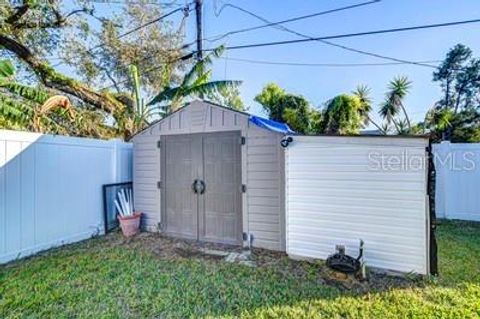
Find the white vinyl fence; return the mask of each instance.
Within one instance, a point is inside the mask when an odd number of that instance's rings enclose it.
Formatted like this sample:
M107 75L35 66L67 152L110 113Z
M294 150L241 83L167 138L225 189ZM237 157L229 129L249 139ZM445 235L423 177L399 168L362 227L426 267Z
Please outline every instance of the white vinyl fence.
M103 232L103 220L102 184L131 181L132 145L116 140L106 141L93 139L46 135L33 133L0 130L0 264L52 247L85 239Z
M442 143L433 145L433 150L435 157L436 179L436 214L438 218L456 219L480 221L480 143L474 143L470 144L442 142Z

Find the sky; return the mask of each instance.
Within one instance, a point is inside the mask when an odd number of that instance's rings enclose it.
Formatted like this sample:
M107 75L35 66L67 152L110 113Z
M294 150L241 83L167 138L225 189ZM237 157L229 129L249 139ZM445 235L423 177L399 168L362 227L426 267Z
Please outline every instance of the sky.
M274 82L290 93L303 95L314 107L322 108L326 101L339 94L352 92L360 83L370 87L374 105L374 119L378 119L377 112L390 80L397 76L407 76L413 83L405 104L409 114L414 121L422 121L425 113L441 96L439 84L431 82L434 69L413 65L401 65L349 67L326 67L269 65L240 62L232 59L245 59L276 62L339 64L360 63L384 63L388 61L355 53L314 41L287 45L226 51L221 59L215 60L213 67L215 80L242 80L241 95L250 113L264 116L261 106L254 102L254 98L268 82ZM456 21L480 18L480 0L383 0L373 4L285 24L290 29L315 37ZM370 52L406 60L419 61L443 60L448 50L458 43L462 43L470 47L476 56L480 57L480 23L450 27L331 40L335 43ZM369 0L204 0L203 37L208 39L231 31L264 24L255 18L230 7L226 7L219 12L223 4L232 3L272 21L278 21L364 2ZM270 27L233 35L216 42L204 40L204 48L213 48L222 44L230 46L275 41L299 39L298 36ZM195 40L195 16L192 11L187 23L185 43ZM111 4L96 5L98 11L119 8Z
M405 104L411 117L416 121L422 120L427 109L431 107L441 94L438 83L432 83L432 68L409 65L354 67L309 67L251 64L227 59L235 58L284 62L307 63L382 63L387 61L350 52L315 42L231 51L224 52L225 59L217 60L214 67L214 78L219 79L242 80L241 94L251 113L263 115L261 107L252 100L268 82L274 82L291 93L304 95L315 107L322 107L327 100L339 94L352 92L358 84L368 85L371 89L376 113L387 89L388 82L396 76L406 75L413 83ZM384 0L370 5L286 24L291 29L316 37L322 36L455 21L480 18L480 0ZM459 42L468 45L480 58L480 23L467 25L390 34L364 36L355 38L331 40L336 43L371 52L411 61L443 60L449 49ZM231 0L231 3L253 12L271 21L277 21L354 4L366 1L320 0L261 0ZM219 9L224 1L204 0L204 37L207 38L230 31L258 25L263 23L231 7L225 7L219 15L215 14L215 5ZM221 44L236 45L282 40L297 39L296 35L270 27L235 35L214 43L205 41L204 47L214 47ZM194 39L193 15L189 27L189 38Z

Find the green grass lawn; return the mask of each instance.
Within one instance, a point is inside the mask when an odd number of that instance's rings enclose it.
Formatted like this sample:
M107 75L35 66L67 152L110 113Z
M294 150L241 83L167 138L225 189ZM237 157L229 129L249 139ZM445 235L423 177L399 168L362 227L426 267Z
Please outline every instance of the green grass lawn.
M441 277L407 286L354 292L317 281L316 264L298 263L296 267L302 267L302 272L281 271L279 266L251 268L219 261L194 258L163 258L148 249L142 249L142 245L128 244L116 244L107 238L99 238L52 251L39 256L0 267L0 318L88 317L101 318L134 317L176 318L191 317L319 318L471 318L480 317L480 224L444 222L437 228Z

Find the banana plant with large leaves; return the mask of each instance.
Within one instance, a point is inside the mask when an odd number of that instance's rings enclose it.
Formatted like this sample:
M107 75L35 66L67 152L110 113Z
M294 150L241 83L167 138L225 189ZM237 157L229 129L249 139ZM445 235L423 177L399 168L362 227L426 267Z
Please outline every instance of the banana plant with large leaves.
M212 71L206 68L212 64L214 58L220 57L224 50L223 46L215 49L198 62L194 64L192 68L187 72L182 81L178 86L172 87L167 86L152 99L147 105L149 108L148 115L158 114L163 116L178 109L182 106L186 98L197 97L202 98L208 94L218 94L220 89L227 87L235 87L240 85L241 81L224 80L222 81L211 81ZM160 105L156 107L152 106Z
M10 60L0 60L0 124L2 127L18 129L28 129L37 132L51 132L68 134L68 130L58 123L50 115L54 112L60 112L60 115L68 115L72 121L74 116L74 111L67 97L59 95L54 95L47 91L38 87L33 87L21 84L15 81L15 69Z

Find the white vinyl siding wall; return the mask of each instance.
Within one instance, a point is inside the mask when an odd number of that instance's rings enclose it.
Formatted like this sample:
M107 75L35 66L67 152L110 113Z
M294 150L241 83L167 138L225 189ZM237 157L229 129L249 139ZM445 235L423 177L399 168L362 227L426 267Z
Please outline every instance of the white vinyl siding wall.
M346 245L346 253L354 257L358 256L359 240L363 239L365 243L365 261L368 266L403 272L413 271L422 274L427 274L428 256L427 172L425 166L415 163L426 160L426 149L429 140L402 138L349 137L317 137L293 136L294 140L286 150L286 173L287 253L293 256L325 259L335 251L335 244ZM395 159L390 160L391 167L379 169L380 153L387 158L398 158L401 163L397 163Z

